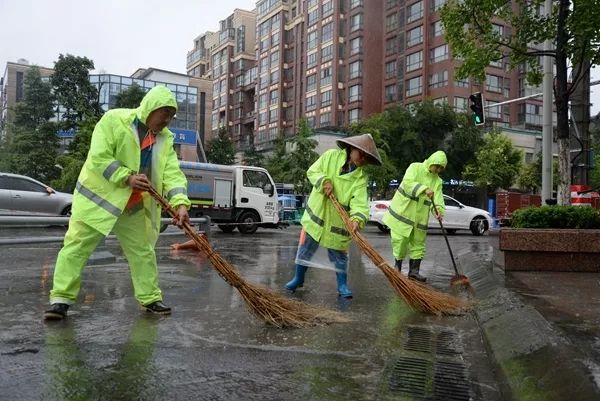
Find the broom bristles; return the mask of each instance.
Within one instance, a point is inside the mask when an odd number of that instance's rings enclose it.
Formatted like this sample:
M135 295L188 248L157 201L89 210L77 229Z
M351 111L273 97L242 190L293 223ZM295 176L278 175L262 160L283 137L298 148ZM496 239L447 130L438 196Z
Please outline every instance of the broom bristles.
M410 279L404 276L394 268L390 266L359 232L352 231L352 221L345 210L339 203L333 194L329 194L329 198L343 221L346 227L363 252L384 274L397 294L410 306L423 312L439 315L442 314L454 314L459 313L468 306L464 300L457 297L442 293L434 289L419 282Z
M280 295L266 288L247 283L235 268L213 249L205 235L197 234L189 224L184 223L183 229L194 242L197 248L207 256L221 277L229 284L238 290L251 313L262 319L267 323L277 327L302 327L335 323L349 322L347 318L337 312L320 307L308 305L299 301L290 299ZM175 217L175 212L168 203L155 189L151 187L149 193L171 217Z

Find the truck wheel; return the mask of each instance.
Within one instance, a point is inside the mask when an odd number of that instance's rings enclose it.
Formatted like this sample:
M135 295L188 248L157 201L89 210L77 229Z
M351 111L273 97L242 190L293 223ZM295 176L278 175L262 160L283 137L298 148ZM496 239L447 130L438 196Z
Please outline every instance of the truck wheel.
M259 217L253 212L248 211L243 213L238 220L238 223L242 223L237 226L239 231L243 234L252 234L256 232L258 228L258 224L247 224L250 223L259 223Z
M230 233L234 231L236 227L235 225L218 225L219 229L223 232L226 233Z
M471 231L474 236L481 236L489 229L487 221L484 217L480 216L477 216L471 221L470 228Z

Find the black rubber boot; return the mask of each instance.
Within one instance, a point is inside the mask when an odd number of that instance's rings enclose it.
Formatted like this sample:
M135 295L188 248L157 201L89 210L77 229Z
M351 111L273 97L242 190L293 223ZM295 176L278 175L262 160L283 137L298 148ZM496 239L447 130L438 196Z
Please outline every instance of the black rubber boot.
M62 303L56 303L51 305L50 309L46 310L44 313L44 320L61 320L66 318L68 309L70 305Z
M165 305L164 305L162 301L156 301L152 303L147 305L142 306L142 309L146 310L148 312L161 315L170 315L171 313L171 308L170 308Z
M397 260L396 258L395 262L395 266L398 270L400 273L402 269L402 262L404 261L400 260Z
M410 259L409 262L409 272L408 277L421 282L426 282L426 278L420 275L419 273L421 261L421 259Z

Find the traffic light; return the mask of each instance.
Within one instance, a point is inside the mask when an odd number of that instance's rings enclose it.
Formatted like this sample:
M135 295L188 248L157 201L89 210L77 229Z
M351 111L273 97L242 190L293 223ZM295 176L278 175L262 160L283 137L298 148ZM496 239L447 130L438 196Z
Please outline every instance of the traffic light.
M485 118L482 93L478 92L471 95L470 98L471 103L470 108L473 111L472 118L475 125L478 126L484 125L485 121Z

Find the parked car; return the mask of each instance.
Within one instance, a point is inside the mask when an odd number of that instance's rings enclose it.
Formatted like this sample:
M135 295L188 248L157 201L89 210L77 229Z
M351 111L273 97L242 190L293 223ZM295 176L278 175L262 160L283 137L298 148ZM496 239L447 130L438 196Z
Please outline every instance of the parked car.
M446 210L443 221L444 226L449 234L454 234L458 230L470 230L472 234L478 236L482 235L492 226L493 222L492 218L488 212L482 209L472 207L464 205L450 196L444 195L444 201ZM383 224L382 219L391 202L390 200L370 201L370 218L369 223L377 225L380 230L384 232L388 232L389 228ZM428 228L440 228L439 223L431 214L428 224Z
M61 215L66 216L70 215L73 194L58 192L46 185L29 177L21 175L0 172L0 214L9 215L26 215L30 214L51 215Z

